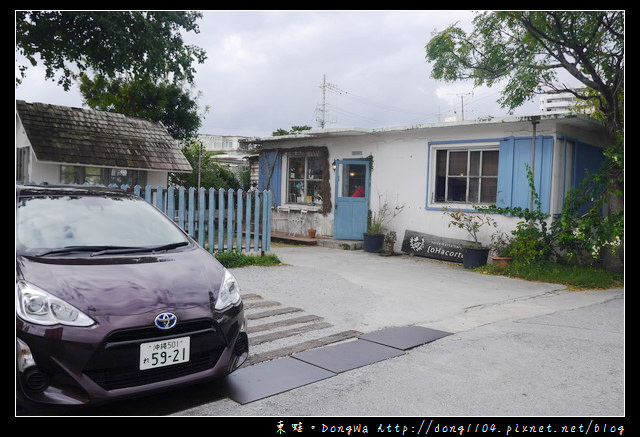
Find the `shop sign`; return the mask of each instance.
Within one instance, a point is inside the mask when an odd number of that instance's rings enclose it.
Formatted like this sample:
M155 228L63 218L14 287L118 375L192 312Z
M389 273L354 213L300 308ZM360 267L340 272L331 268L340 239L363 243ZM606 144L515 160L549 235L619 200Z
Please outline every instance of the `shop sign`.
M406 230L403 241L401 250L405 253L431 258L448 261L459 262L463 262L463 255L462 246L471 244L471 241L447 238L421 233L414 231Z

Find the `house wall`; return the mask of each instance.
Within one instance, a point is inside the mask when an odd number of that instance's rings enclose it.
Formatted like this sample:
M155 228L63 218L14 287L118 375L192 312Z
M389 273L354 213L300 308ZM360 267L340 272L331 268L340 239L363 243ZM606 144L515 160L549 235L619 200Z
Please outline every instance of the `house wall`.
M30 176L29 181L39 183L46 182L52 184L61 183L61 177L60 164L56 164L36 162L34 157L32 164L31 171L29 174Z
M400 129L345 136L271 141L263 147L286 149L313 146L326 146L329 152L329 162L335 160L372 158L370 209L375 211L381 201L387 201L392 206L403 206L403 211L387 227L398 235L395 249L399 250L406 230L448 238L469 240L469 235L463 230L449 226L449 219L443 212L441 205L429 202L429 184L433 182L433 171L430 171L431 149L439 144L475 142L495 144L499 149L498 205L530 207L529 188L524 163L531 164L533 125L529 122L504 124L494 123L435 127L426 129ZM583 168L596 168L601 155L601 150L586 143L602 144L603 137L577 129L559 129L555 122L542 122L536 126L535 163L532 167L535 177L536 191L540 196L545 213L555 214L560 212L566 191L584 176ZM329 236L333 234L333 209L327 215L316 214L316 228L319 234ZM499 225L499 229L507 233L514 229L519 219L499 215L494 217ZM483 243L488 244L495 228L481 230L479 237ZM335 196L335 174L330 172L331 196ZM282 170L280 189L284 191L286 176ZM274 220L277 226L283 226L284 220Z
M147 171L147 185L154 186L161 186L168 187L168 172L164 171Z

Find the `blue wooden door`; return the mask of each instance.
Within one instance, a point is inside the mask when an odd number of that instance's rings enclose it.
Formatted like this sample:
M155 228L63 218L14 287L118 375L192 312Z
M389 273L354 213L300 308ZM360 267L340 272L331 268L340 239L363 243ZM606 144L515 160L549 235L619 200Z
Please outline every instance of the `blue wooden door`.
M362 240L367 228L367 222L369 199L370 176L369 169L369 162L364 160L342 160L336 161L335 188L336 198L334 220L334 239Z

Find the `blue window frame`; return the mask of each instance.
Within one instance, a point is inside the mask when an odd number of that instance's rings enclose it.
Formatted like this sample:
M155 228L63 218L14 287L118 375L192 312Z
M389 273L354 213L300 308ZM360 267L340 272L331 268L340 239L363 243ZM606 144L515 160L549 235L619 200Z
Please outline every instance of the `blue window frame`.
M429 170L428 207L440 208L453 205L457 208L466 209L472 209L475 205L496 203L497 194L500 143L496 141L479 141L477 142L448 142L430 143L429 164Z

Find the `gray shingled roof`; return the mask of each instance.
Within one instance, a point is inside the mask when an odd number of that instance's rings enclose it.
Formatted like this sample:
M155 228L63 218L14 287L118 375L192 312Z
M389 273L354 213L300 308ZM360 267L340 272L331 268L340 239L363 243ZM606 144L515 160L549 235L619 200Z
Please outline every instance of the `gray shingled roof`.
M162 124L121 114L39 103L29 103L22 101L16 101L17 112L37 159L41 161L96 166L183 172L191 172L192 168L183 154L179 143L170 136Z

